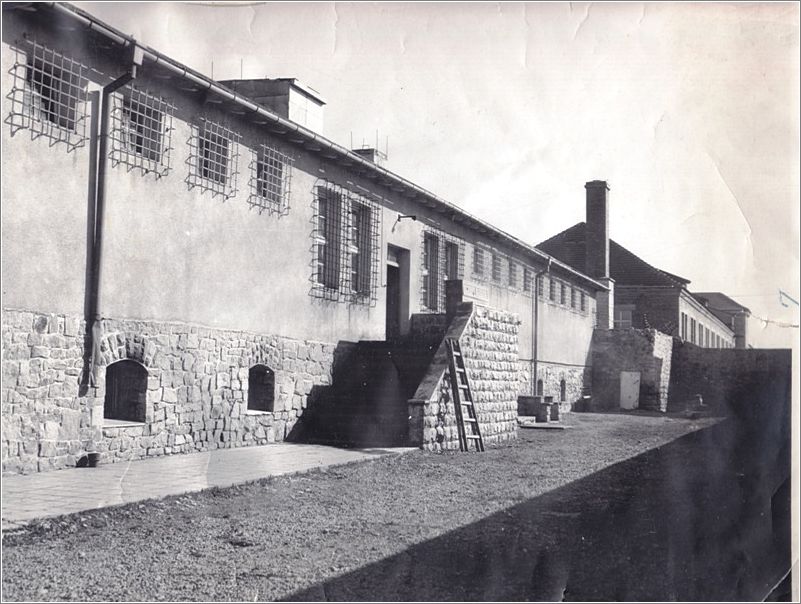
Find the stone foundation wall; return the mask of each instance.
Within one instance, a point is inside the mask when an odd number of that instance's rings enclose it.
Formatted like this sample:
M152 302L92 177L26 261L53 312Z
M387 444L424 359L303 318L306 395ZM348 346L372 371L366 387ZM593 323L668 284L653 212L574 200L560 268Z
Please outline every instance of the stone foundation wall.
M592 394L591 405L593 409L604 410L618 409L620 401L620 372L625 371L640 372L639 408L665 412L667 407L671 370L671 357L673 345L673 338L653 329L622 329L618 330L594 330L592 347Z
M517 399L519 388L518 332L519 322L515 314L474 305L468 302L462 304L448 329L445 337L459 337L483 438L486 445L517 437ZM432 362L428 372L409 407L410 419L410 442L427 450L459 449L459 444L454 403L450 386L447 355L443 341Z
M543 396L552 396L554 403L559 404L560 414L569 412L581 405L583 394L592 387L592 367L580 367L544 362L537 362L537 379L543 381ZM563 379L565 383L565 400L561 400L561 383Z
M79 393L79 377L82 369L85 326L82 319L60 315L48 315L15 310L3 310L2 471L27 472L74 466L82 455L90 451L100 452L104 462L281 441L287 436L305 408L313 387L330 385L334 344L174 323L128 320L106 320L102 321L101 363L96 386ZM147 371L146 417L143 423L104 422L105 366L123 359L139 362ZM268 412L247 410L248 369L255 364L266 364L275 374L274 411Z
M699 393L711 412L724 414L733 413L745 415L765 413L784 413L789 400L791 376L791 351L780 349L720 349L704 348L676 339L674 343L672 353L672 372L670 378L669 411L683 411L686 402ZM765 405L761 411L759 405Z

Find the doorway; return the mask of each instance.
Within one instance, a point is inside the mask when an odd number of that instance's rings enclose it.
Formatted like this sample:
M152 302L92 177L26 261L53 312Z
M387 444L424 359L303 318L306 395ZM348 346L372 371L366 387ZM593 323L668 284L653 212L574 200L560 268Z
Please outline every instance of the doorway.
M387 251L386 294L386 339L399 337L408 331L409 315L409 251L389 244Z
M641 376L640 372L626 371L620 372L620 409L629 410L637 409L639 405L639 400L640 382Z

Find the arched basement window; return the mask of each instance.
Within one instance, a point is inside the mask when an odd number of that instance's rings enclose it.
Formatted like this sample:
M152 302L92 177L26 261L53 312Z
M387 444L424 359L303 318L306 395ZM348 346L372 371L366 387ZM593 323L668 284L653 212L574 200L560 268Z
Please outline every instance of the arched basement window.
M543 381L544 380L541 379L537 380L536 389L537 396L543 396L544 392L544 386Z
M565 402L566 400L566 382L563 378L560 382L560 402Z
M122 360L109 365L106 370L106 390L104 404L104 419L120 420L138 422L145 422L147 383L148 372L145 367L135 361L127 360Z
M248 410L253 410L270 412L274 411L275 384L275 378L274 373L269 367L259 364L250 368L249 372L248 393Z

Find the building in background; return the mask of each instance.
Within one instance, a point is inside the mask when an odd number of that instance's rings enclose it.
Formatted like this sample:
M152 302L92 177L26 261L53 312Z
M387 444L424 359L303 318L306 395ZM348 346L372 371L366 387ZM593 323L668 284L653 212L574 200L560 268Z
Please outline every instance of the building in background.
M737 313L748 313L747 309L735 303L723 294L692 294L688 288L691 281L655 267L609 238L608 203L608 186L603 182L587 183L586 221L577 224L541 243L537 247L552 256L603 281L603 274L611 278L610 287L613 291L612 326L616 329L653 329L705 348L746 348L745 317Z

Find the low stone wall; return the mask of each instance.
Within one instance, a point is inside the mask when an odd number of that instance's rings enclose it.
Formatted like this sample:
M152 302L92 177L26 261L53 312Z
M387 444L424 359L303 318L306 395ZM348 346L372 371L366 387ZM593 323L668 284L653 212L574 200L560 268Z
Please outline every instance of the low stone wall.
M515 314L474 305L470 302L461 304L444 337L459 338L464 358L483 438L486 445L517 437L517 398L519 387L518 333L519 322ZM459 449L459 443L455 411L449 378L447 353L444 340L436 353L427 373L409 405L411 444L430 450Z
M711 412L725 414L733 412L745 415L751 414L784 412L789 403L791 375L791 351L784 349L723 349L703 348L677 339L674 343L672 354L672 370L670 382L669 411L682 411L686 401L699 394ZM761 410L757 408L761 405L766 407Z
M537 362L537 379L543 382L543 396L552 396L554 403L559 405L559 413L568 413L581 404L585 389L591 388L592 380L592 367L580 367L555 363L543 362ZM565 399L561 400L561 384L564 379L565 385Z
M639 408L665 412L667 408L671 368L671 357L673 338L653 329L642 330L636 329L600 330L596 329L593 334L592 347L592 389L591 408L599 410L619 409L620 399L620 372L625 371L640 372Z
M106 462L185 452L282 441L306 408L308 396L315 386L330 385L334 344L175 323L127 320L102 320L101 367L95 387L79 394L79 377L83 366L84 324L81 318L4 309L3 322L2 471L29 472L72 466L88 451L99 451ZM118 360L133 360L147 369L146 415L143 423L121 424L104 421L105 367ZM248 369L255 364L267 365L275 375L274 411L268 412L247 410Z

